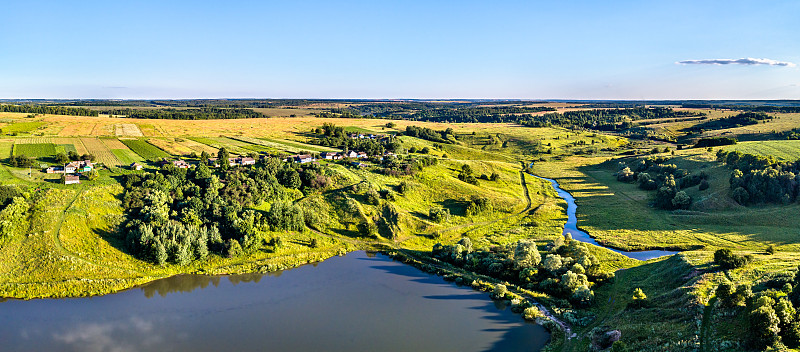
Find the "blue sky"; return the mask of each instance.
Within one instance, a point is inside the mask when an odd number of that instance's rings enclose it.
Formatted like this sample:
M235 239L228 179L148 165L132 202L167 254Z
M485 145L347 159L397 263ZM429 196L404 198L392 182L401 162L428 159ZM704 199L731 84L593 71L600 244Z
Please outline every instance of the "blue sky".
M800 99L800 1L412 1L69 1L29 1L4 3L0 31L0 98L443 98L552 99ZM743 58L769 59L782 64L703 63L679 64L687 60L735 60Z

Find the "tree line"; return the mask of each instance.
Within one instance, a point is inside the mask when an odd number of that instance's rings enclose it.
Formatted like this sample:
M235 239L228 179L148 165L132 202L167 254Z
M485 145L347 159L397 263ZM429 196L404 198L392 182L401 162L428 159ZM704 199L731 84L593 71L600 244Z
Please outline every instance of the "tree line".
M769 120L775 118L763 112L744 112L736 115L713 120L712 120L686 128L684 131L699 132L710 130L715 130L732 128L757 124L761 121Z
M584 243L572 239L570 235L559 237L544 248L545 252L544 258L535 242L531 240L523 240L503 246L474 250L469 238L465 237L453 245L444 245L437 243L432 249L432 256L443 261L468 270L517 284L523 287L548 293L555 297L567 300L574 306L584 308L590 306L594 298L594 294L591 288L613 277L613 273L601 272L599 259L592 254Z
M535 116L519 118L517 122L522 125L532 127L562 126L569 128L575 127L605 131L620 131L634 127L637 120L694 117L703 117L705 113L688 111L677 111L670 108L656 107L647 108L642 107L614 109L603 109L568 111L561 113L551 113Z
M20 105L0 104L0 112L13 112L35 114L71 115L72 116L98 116L98 112L96 111L84 108L77 108L58 106L32 105Z
M111 115L123 115L128 118L151 119L199 120L220 119L230 119L259 118L266 117L263 114L247 108L229 108L203 107L202 108L180 109L167 108L163 109L133 109L127 108L102 110L101 113Z

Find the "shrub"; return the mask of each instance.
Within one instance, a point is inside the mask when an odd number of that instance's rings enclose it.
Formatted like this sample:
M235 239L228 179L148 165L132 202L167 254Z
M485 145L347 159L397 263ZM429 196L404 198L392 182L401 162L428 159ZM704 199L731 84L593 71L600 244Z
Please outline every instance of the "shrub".
M726 248L715 251L714 256L714 262L718 265L724 270L738 268L742 267L749 263L753 258L749 255L742 256L734 254L731 250Z
M533 306L529 307L524 310L522 315L524 319L529 320L535 320L538 318L544 317L544 315L537 307Z
M496 284L493 290L492 297L496 299L504 299L506 295L509 291L508 291L506 286L502 284Z
M429 210L429 218L434 221L439 223L444 222L449 220L450 216L450 211L447 209L440 207L434 207Z

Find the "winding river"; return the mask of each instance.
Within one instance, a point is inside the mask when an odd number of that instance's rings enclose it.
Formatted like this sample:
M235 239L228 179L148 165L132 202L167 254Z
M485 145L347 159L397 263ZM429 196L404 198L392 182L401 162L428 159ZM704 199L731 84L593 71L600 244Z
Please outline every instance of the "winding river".
M658 250L636 251L624 251L600 245L598 242L587 233L579 229L577 225L577 216L576 218L577 206L574 197L568 192L561 188L556 180L530 174L532 176L550 182L557 193L561 197L568 203L567 211L568 219L564 227L563 234L570 233L573 239L588 243L608 249L634 259L641 260L647 260L663 256L671 255L678 252L672 251Z
M453 284L382 255L362 251L277 273L223 276L182 275L160 280L116 294L87 298L33 300L29 301L9 300L0 303L0 351L383 351L538 351L549 341L549 333L541 326L526 322L501 302L492 301L487 294Z

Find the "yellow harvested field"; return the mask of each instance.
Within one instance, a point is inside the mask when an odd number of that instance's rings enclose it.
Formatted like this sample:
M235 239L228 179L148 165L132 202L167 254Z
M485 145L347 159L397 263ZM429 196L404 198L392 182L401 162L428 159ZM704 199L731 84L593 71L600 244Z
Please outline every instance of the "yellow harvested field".
M136 124L126 123L128 124L114 124L114 134L117 136L140 137L144 136L142 132Z
M114 166L122 164L111 151L100 139L96 138L81 138L81 141L89 153L96 157L96 162L104 164L108 166Z
M182 139L179 143L201 154L203 150L212 155L215 155L218 151L218 149L208 145L187 139Z
M105 144L108 149L128 149L128 147L123 143L117 139L114 139L104 138L100 140Z
M174 138L151 138L146 141L151 144L152 144L168 153L174 155L186 155L190 154L195 151L188 147L177 142L176 142Z
M91 135L96 136L113 136L114 134L114 125L110 124L95 124L93 129L92 130Z
M72 144L76 147L76 151L79 155L88 154L89 154L89 152L85 145L83 143L80 138L74 138L75 142Z
M94 130L95 124L93 123L72 123L70 124L65 124L58 134L58 135L63 136L86 136L91 135L93 128Z
M145 136L181 137L185 136L204 137L215 137L228 135L252 137L263 137L308 142L308 138L303 135L327 122L343 126L351 126L378 133L394 130L404 130L409 125L424 126L435 129L453 128L457 132L500 132L516 125L508 123L484 124L454 123L438 123L398 120L368 119L323 118L308 117L286 118L277 117L273 118L214 120L168 120L64 116L49 115L42 120L50 124L64 127L58 135L65 136L74 131L76 136L97 135L114 136L115 124L135 124ZM394 122L397 126L393 129L384 127L387 122Z

